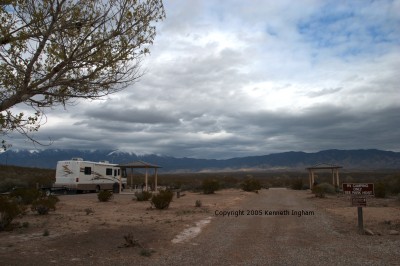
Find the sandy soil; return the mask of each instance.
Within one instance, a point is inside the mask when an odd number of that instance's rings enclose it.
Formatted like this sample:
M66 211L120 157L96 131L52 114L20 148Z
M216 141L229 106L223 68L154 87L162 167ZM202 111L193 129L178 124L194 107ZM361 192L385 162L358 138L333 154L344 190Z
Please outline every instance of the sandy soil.
M152 208L150 202L137 202L133 194L115 194L113 199L109 202L99 202L96 194L66 195L59 196L60 201L57 206L57 210L47 215L39 215L30 211L22 217L15 220L20 226L10 232L0 232L0 259L2 265L38 264L44 260L51 263L83 262L88 259L93 263L105 261L111 257L130 256L142 258L148 254L139 255L142 251L159 253L171 245L171 240L185 230L196 226L196 222L213 215L210 211L216 208L228 208L236 204L252 193L235 190L225 190L212 195L205 195L200 193L184 192L180 199L175 196L169 208L165 210L159 210ZM131 234L140 246L133 249L123 247L127 243L123 237ZM201 200L202 207L195 207L196 200Z
M386 199L370 197L371 198L367 198L367 207L363 207L363 219L364 227L371 230L378 235L388 235L391 230L395 230L400 231L400 201L395 197L384 198ZM331 214L333 219L341 220L339 221L349 226L342 226L341 231L346 232L354 232L354 228L358 226L358 222L357 207L351 206L351 200L349 196L342 195L328 196L322 199L313 197L310 193L309 199L321 209Z
M244 201L254 196L252 193L229 189L218 192L213 195L204 195L199 193L185 192L185 197L175 198L167 210L158 210L150 208L150 202L137 202L132 194L116 194L112 201L104 203L97 201L97 194L67 195L61 196L56 211L44 216L38 215L30 211L22 217L15 220L21 226L10 232L0 232L0 260L2 265L36 265L51 264L74 265L87 265L106 264L119 258L126 260L139 261L146 260L148 256L156 257L168 253L172 246L180 242L179 238L194 237L201 232L201 228L206 226L215 215L214 211L218 209L230 209L240 205ZM345 234L357 234L357 212L355 207L350 207L350 200L344 196L330 196L324 199L315 198L309 191L297 191L297 196L309 202L316 209L327 214L333 221L337 221L336 230ZM390 230L400 230L400 201L394 198L386 199L377 199L373 198L368 200L368 207L364 209L364 219L365 227L369 228L383 238L400 238L400 236L389 235ZM137 246L126 248L124 237L130 234ZM196 200L202 201L202 207L195 207Z

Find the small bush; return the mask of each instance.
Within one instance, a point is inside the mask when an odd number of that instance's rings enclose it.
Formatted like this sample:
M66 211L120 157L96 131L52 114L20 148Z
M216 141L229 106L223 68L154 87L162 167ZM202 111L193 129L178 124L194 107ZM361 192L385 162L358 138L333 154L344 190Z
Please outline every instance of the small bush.
M387 177L385 182L387 190L386 192L392 194L392 195L396 195L400 193L400 174L395 174L397 175L392 175Z
M201 207L202 205L202 204L201 200L196 200L195 205L195 207Z
M291 184L291 188L294 190L302 190L303 188L303 182L301 178L297 178L297 179L292 180Z
M12 197L16 199L18 203L26 205L30 205L31 204L42 196L42 192L40 190L33 188L17 188L10 193L10 197Z
M241 188L245 191L251 192L255 192L261 189L262 187L260 181L252 178L249 178L245 180L241 183Z
M21 180L14 178L6 178L0 181L0 193L7 192L11 191L13 188L18 187L25 187L29 185L25 182Z
M9 228L14 218L15 218L24 211L19 207L19 205L8 197L4 196L0 196L0 232Z
M99 201L102 202L107 202L113 198L113 193L111 191L107 190L101 190L97 195Z
M323 183L315 185L314 185L312 190L313 194L315 194L316 197L324 198L326 195L327 194L335 194L336 192L335 187L332 185L328 183Z
M142 191L144 192L135 192L135 194L137 201L147 201L152 197L152 193L147 191Z
M59 201L58 197L54 196L55 195L51 195L47 197L42 197L33 202L31 208L32 211L36 211L41 215L46 215L51 210L55 211L56 209L56 205Z
M154 195L151 199L151 205L158 209L164 209L168 208L173 197L173 192L168 190L163 190L158 193L160 194Z
M384 183L383 182L379 182L374 185L374 191L375 197L380 198L385 198L386 196L386 187Z
M219 181L215 179L205 179L202 184L202 189L204 194L214 194L215 192L215 191L219 190L220 186Z
M154 251L152 250L143 248L142 250L141 248L140 254L141 256L150 257Z
M93 209L89 208L87 208L83 210L86 212L86 215L93 214L94 213Z

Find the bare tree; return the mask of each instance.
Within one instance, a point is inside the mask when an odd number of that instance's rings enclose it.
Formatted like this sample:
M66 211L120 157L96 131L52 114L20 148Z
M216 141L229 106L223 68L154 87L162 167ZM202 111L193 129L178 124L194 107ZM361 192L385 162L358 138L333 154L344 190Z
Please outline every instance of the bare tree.
M162 0L9 0L0 2L0 131L3 135L13 131L18 131L29 137L28 132L38 130L45 108L60 104L65 105L77 98L94 99L119 91L136 81L141 75L140 67L141 59L147 54L156 34L155 22L166 18ZM24 103L32 107L32 114L15 113L10 109L20 103Z

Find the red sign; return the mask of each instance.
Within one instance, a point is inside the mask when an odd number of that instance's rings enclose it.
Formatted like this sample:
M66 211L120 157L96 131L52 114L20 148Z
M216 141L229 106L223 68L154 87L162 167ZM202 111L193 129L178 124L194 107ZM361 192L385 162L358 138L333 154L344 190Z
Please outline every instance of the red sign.
M372 183L343 183L342 186L344 194L353 195L358 195L363 196L370 195L374 195L374 184Z

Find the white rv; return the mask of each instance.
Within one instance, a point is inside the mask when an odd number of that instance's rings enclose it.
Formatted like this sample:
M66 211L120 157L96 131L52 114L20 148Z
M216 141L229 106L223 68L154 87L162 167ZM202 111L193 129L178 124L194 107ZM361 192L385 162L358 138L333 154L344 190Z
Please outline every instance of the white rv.
M89 161L85 161L81 158L72 158L72 160L58 161L56 171L56 181L53 187L64 187L71 190L82 191L96 191L113 189L116 186L122 185L121 190L127 186L127 179L122 177L121 176L121 169L115 164L111 164L107 161L95 162Z

